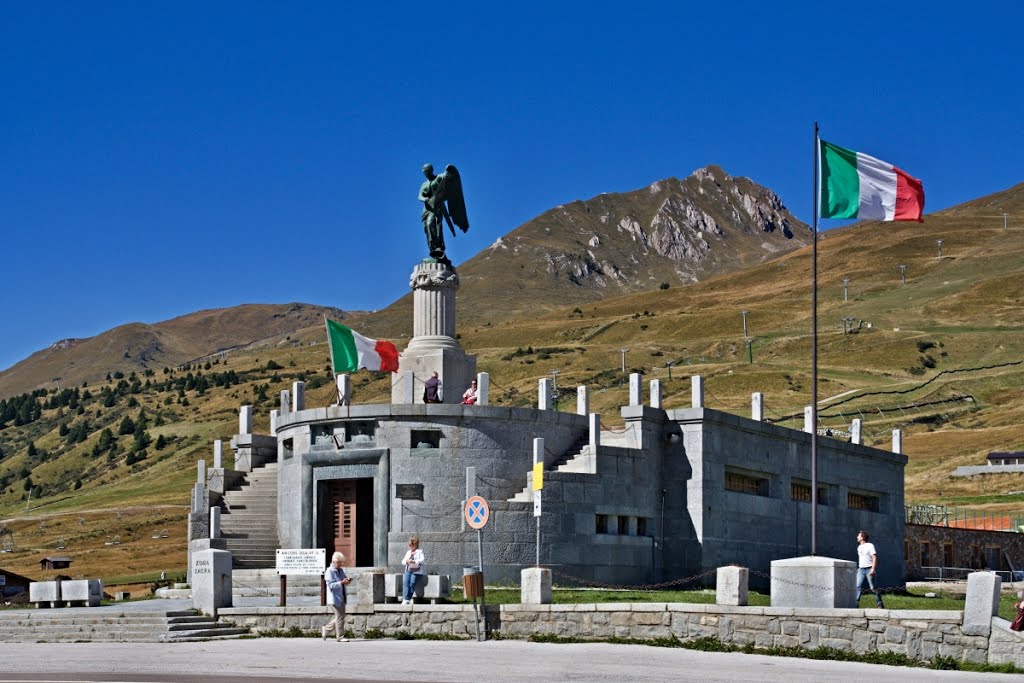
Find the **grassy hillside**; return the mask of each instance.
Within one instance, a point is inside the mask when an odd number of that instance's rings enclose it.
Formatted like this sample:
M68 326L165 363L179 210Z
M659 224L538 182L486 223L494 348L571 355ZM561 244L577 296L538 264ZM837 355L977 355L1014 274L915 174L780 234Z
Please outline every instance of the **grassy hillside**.
M1024 226L1011 221L1008 231L994 215L1024 216L1024 185L985 199L976 213L959 208L927 217L925 224L863 224L823 234L819 247L820 411L822 426L843 431L853 417L863 417L866 442L889 449L891 429L902 428L908 458L906 487L908 502L948 504L979 510L1024 511L1024 475L996 475L958 480L949 475L957 465L982 464L989 450L1024 450L1024 313L1019 272L1024 242ZM53 388L36 393L24 425L10 419L0 431L0 518L13 531L17 552L0 555L4 567L36 577L40 555L53 551L62 536L76 573L107 576L182 569L186 508L197 457L211 459L213 438L229 439L237 427L237 406L255 404L257 431L265 432L279 393L298 378L307 381L307 405L328 405L333 399L322 327L315 325L196 365L80 385L75 405ZM672 286L580 305L570 304L518 318L459 312L459 339L492 377L492 402L505 405L529 405L535 401L537 381L557 370L563 410L575 409L574 386L590 385L593 406L608 426L619 424L618 407L628 399L619 350L626 347L626 371L662 379L668 407L689 405L690 375L705 375L708 406L747 415L752 391L764 391L769 419L799 429L810 394L810 248L690 286ZM391 377L362 371L354 377L354 402L388 402ZM411 333L411 316L399 317L391 310L367 318L381 336L401 340ZM148 439L119 432L125 417L144 422ZM747 310L753 364L743 337L741 310ZM113 449L104 446L103 429L111 429ZM854 320L852 333L844 333L843 317ZM843 278L849 278L849 301L843 301ZM901 281L899 264L907 265L907 283Z

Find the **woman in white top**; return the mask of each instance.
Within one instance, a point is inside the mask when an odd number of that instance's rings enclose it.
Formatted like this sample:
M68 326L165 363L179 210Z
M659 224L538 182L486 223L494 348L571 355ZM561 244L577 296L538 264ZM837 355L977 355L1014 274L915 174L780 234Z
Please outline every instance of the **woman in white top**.
M404 566L403 585L403 596L402 605L412 604L416 583L426 574L424 563L425 560L423 551L419 547L419 542L416 536L410 538L409 543L409 548L402 561Z
M478 391L477 380L473 379L470 386L464 393L462 403L470 405L476 404L478 396L477 395Z

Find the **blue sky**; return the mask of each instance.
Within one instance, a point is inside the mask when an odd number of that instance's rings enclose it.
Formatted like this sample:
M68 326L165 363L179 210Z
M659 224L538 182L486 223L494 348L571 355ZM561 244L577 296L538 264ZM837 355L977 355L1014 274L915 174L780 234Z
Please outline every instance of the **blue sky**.
M606 192L627 191L713 163L771 187L801 220L811 220L812 123L821 122L823 138L892 162L924 180L930 211L1010 187L1022 180L1021 3L770 3L522 2L518 3L46 2L0 2L0 208L5 294L0 301L0 370L63 337L88 337L128 321L155 322L198 310L254 302L305 302L358 310L383 307L407 291L408 273L426 251L416 198L422 163L456 163L463 176L472 230L449 241L449 255L457 264L549 207Z

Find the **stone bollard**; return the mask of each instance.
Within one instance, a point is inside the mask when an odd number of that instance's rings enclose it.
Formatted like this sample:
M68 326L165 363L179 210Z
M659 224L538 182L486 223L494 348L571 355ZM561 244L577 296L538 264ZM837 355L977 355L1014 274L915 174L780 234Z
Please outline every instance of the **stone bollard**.
M293 412L298 412L305 409L305 382L301 381L297 381L292 384L293 390L292 402L293 406Z
M898 454L902 454L902 432L898 429L894 429L892 432L892 452Z
M988 572L973 572L968 575L966 597L963 615L962 630L965 635L978 636L990 636L992 616L998 614L1001 589L1001 580L998 575Z
M537 567L521 569L521 604L552 604L552 583L551 570Z
M336 374L336 383L338 398L338 405L343 406L347 406L351 405L351 378L349 374L344 373Z
M656 409L662 409L662 393L661 380L658 379L650 380L649 387L650 407Z
M489 405L489 373L483 372L477 374L477 384L478 388L477 395L477 405L484 406Z
M239 414L239 434L252 434L253 416L253 406L249 405L244 405L240 407Z
M804 406L804 426L803 431L810 434L815 432L814 421L814 417L812 414L812 406Z
M734 566L721 567L717 568L716 589L716 604L722 605L743 606L748 606L748 594L749 572L748 568L732 565Z
M538 410L546 411L552 409L553 405L553 387L552 380L548 378L541 378L538 383Z
M704 378L698 374L691 377L691 408L704 408Z
M232 554L228 551L213 549L205 549L192 553L191 582L194 608L215 618L219 608L232 606Z
M751 415L753 421L764 422L764 397L762 392L754 392L751 396Z
M851 423L851 442L855 444L862 444L862 420L859 418L854 418Z
M643 404L641 377L640 373L631 373L629 376L629 401L628 405L633 406L639 406Z
M581 385L577 387L577 415L589 415L589 387Z

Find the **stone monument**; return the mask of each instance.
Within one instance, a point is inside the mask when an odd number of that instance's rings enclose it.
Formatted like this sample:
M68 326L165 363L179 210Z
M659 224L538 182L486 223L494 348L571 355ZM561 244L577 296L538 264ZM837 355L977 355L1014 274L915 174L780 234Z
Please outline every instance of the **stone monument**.
M426 179L420 188L419 201L423 202L422 220L430 255L415 266L409 282L414 294L414 321L413 338L400 357L398 374L411 373L416 381L396 381L392 389L392 404L422 403L423 382L436 370L442 383L442 398L444 403L460 403L462 394L476 376L476 358L466 354L456 339L455 295L459 285L459 278L445 252L443 229L446 222L454 237L456 225L465 233L469 227L460 174L453 165L448 165L442 174L435 176L432 165L426 164L423 169Z

